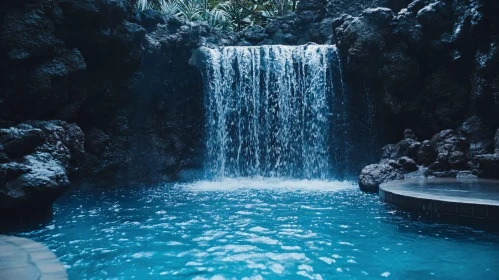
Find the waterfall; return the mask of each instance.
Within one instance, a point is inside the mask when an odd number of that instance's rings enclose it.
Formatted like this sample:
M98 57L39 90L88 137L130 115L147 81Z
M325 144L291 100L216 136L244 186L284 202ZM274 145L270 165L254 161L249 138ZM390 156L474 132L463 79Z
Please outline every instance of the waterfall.
M201 48L206 60L203 73L205 83L206 121L206 169L209 176L217 178L226 177L248 177L257 176L314 179L329 179L344 176L343 172L348 169L348 155L349 135L347 131L346 99L336 47L328 45L307 45L303 46L270 46Z

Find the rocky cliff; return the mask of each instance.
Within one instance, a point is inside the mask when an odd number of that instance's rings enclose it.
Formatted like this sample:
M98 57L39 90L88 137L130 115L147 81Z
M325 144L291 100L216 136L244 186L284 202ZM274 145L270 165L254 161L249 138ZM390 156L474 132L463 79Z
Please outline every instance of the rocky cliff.
M497 69L499 55L497 51L499 24L495 15L499 10L499 4L493 1L428 1L418 0L411 3L397 13L393 10L382 7L365 9L359 16L344 15L333 21L334 38L343 58L345 73L354 93L361 94L364 90L362 85L355 86L359 78L370 86L377 96L377 107L378 117L382 118L384 143L396 142L404 128L411 128L415 134L428 141L418 142L416 137L407 137L397 144L384 147L380 164L368 166L362 171L359 181L361 188L375 190L380 182L416 176L438 177L475 176L491 178L499 178L498 159L494 152L493 137L499 125L499 92L497 88L499 75Z
M200 72L188 63L193 49L206 44L232 44L237 39L234 35L221 33L204 24L189 23L173 18L167 18L154 11L137 12L128 1L110 0L85 0L37 1L28 0L1 4L0 46L1 70L3 74L0 78L0 202L2 210L31 209L25 206L31 203L33 207L46 207L73 182L81 180L106 184L148 183L173 179L179 170L185 167L200 167L199 156L203 151L201 142L204 122L202 83Z

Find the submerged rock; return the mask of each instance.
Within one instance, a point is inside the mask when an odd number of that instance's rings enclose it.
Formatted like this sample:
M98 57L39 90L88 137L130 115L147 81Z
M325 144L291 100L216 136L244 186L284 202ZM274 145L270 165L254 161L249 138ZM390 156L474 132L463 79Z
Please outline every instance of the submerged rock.
M395 180L399 180L404 179L403 173L399 170L387 164L372 164L365 167L362 171L360 175L358 180L359 186L362 191L369 192L377 192L379 188L379 185L385 182Z

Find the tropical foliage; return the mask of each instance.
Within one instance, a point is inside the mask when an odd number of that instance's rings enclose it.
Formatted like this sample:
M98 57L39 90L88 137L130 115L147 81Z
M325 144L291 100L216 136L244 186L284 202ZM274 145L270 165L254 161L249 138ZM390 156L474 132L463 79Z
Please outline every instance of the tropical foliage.
M264 25L270 20L275 18L284 16L295 9L298 0L138 0L136 5L138 9L142 10L149 9L155 9L169 16L177 16L190 21L203 21L214 27L229 30L240 31L249 26L258 25Z

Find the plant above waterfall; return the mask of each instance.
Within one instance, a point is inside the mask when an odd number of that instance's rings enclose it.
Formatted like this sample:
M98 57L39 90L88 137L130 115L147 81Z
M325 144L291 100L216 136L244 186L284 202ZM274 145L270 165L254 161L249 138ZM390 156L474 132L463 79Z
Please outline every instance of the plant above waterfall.
M168 16L175 16L180 17L192 22L197 21L207 22L210 26L226 30L240 31L249 26L258 25L266 25L269 20L283 16L294 10L298 0L138 0L136 5L139 10L154 9L159 11Z

